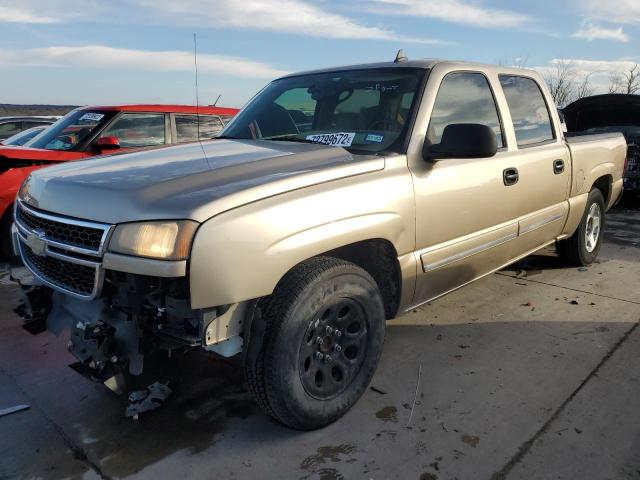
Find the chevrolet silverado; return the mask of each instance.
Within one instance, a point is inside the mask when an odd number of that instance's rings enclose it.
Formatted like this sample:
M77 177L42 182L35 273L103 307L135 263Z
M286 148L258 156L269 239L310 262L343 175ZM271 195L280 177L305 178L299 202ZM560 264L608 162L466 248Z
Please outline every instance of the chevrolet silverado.
M141 374L147 354L157 349L201 348L227 357L242 353L248 387L265 413L295 429L317 429L343 416L363 394L377 367L385 337L386 321L502 268L552 243L567 264L586 265L594 261L602 244L605 213L621 195L626 143L621 133L564 138L555 106L538 72L450 61L409 61L399 56L396 61L291 74L273 81L243 108L216 140L53 167L31 173L21 187L15 211L15 241L27 268L53 292L47 326L55 332L66 326L71 330L70 350L96 379L111 380L118 374Z

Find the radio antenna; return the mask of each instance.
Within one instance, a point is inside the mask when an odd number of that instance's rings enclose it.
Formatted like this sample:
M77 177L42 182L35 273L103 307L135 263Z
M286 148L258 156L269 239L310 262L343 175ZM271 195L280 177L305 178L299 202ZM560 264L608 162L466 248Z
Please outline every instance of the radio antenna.
M193 34L194 50L194 56L195 78L195 89L196 107L197 129L197 136L199 142L200 140L199 105L199 96L198 75L197 52L197 34L195 33Z
M217 103L221 97L221 95L220 93L214 102L213 104L214 108L217 104Z

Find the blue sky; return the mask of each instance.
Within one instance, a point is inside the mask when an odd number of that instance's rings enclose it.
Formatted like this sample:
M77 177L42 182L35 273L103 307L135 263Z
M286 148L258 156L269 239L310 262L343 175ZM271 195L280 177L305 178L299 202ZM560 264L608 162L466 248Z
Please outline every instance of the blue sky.
M559 0L552 2L525 0L315 0L20 0L0 0L0 103L35 103L80 104L133 102L195 103L193 63L193 32L198 35L200 102L205 104L222 95L219 105L240 106L271 79L287 72L344 64L392 60L399 47L411 58L443 58L507 64L523 63L549 73L560 58L570 62L581 76L592 72L592 80L598 90L606 89L610 72L624 69L640 59L640 0Z

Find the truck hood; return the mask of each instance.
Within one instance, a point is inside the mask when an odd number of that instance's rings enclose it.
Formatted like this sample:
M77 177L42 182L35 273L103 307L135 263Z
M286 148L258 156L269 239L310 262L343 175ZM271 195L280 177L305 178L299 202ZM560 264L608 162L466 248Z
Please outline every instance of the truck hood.
M90 161L62 164L33 172L25 182L20 192L21 198L34 207L72 217L114 224L123 222L164 219L191 219L202 222L223 211L273 195L315 184L384 168L384 158L376 155L354 155L342 148L313 144L251 140L218 140L108 157L96 157Z

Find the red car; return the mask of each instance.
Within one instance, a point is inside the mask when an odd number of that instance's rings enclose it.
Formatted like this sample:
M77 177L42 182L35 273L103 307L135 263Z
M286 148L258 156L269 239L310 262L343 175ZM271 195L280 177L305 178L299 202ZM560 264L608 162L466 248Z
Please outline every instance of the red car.
M85 159L92 156L194 141L213 138L239 110L233 108L201 107L178 105L120 105L116 106L98 106L84 107L74 110L32 140L24 147L0 147L0 245L6 255L11 251L10 238L10 228L12 221L12 205L20 185L30 172L54 163Z

